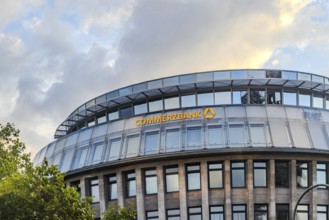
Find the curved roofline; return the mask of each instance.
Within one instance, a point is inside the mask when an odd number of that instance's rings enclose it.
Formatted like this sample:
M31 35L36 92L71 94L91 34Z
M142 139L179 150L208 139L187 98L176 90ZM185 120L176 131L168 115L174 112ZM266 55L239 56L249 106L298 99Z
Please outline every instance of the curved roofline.
M183 85L211 82L224 81L228 81L230 82L249 79L250 80L264 80L255 86L268 85L271 79L276 80L280 79L288 81L300 81L307 82L312 82L308 89L319 88L317 91L324 92L329 90L329 78L316 74L298 71L277 69L229 69L227 70L217 70L182 74L159 78L134 84L108 92L89 100L74 110L57 128L55 134L55 139L66 135L69 129L84 119L110 108L126 103L137 100L139 96L144 95L144 98L162 94L162 89L166 88L177 87ZM282 73L289 73L297 75L295 79L287 78L282 78ZM223 74L227 72L230 77L226 78L215 78L215 73ZM233 73L239 73L245 76L239 77L233 76ZM299 75L304 75L305 79L299 79ZM211 77L206 76L209 73L213 75ZM268 73L277 73L277 75L273 74L274 75ZM187 79L190 75L191 79ZM323 82L319 82L321 78ZM144 93L148 93L146 97Z

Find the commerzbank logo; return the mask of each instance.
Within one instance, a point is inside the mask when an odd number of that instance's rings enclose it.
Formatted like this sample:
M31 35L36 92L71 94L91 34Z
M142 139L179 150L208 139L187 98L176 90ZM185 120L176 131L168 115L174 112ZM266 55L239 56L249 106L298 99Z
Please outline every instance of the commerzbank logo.
M145 125L162 123L166 122L175 121L179 121L193 119L201 119L202 117L206 119L210 119L214 118L215 114L215 112L213 108L205 108L203 112L199 111L194 111L174 113L169 113L156 116L154 116L142 118L135 120L135 123L137 127Z

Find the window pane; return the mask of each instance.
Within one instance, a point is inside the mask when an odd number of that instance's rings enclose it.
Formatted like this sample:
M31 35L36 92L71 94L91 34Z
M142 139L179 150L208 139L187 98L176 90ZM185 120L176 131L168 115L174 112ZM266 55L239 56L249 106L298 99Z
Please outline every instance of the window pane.
M313 144L314 147L320 149L324 149L328 150L328 146L327 141L322 125L317 123L317 124L310 123L309 125L309 129L311 136L311 137Z
M289 187L289 171L288 162L280 161L276 161L275 164L275 183L276 187Z
M127 118L133 116L133 108L131 107L126 107L128 108L124 108L120 109L120 116L123 118Z
M146 185L146 194L153 194L157 193L157 177L155 176L148 176L150 177L146 177L145 181Z
M291 92L285 91L284 94L284 104L289 105L297 105L297 94L295 92Z
M180 130L176 129L172 130L167 130L166 133L166 152L174 151L179 150L180 146Z
M109 153L109 160L111 160L118 159L120 154L121 144L121 140L120 138L118 139L110 140L109 143L109 148L110 146Z
M245 172L244 163L242 162L235 162L231 163L231 175L232 187L245 187Z
M282 102L281 91L279 90L272 90L268 89L267 92L267 103L270 104L282 104Z
M165 109L173 109L178 108L180 107L179 102L179 97L174 97L170 98L166 98L164 101L165 101Z
M247 104L248 100L247 93L247 91L233 91L233 104Z
M265 104L265 99L266 101L265 95L265 91L257 90L250 90L250 104Z
M311 105L311 99L310 94L299 94L299 106L303 106L310 107Z
M311 147L310 144L306 130L305 126L302 124L292 124L291 122L290 127L292 136L294 145L296 147L309 148Z
M98 143L94 145L94 151L92 160L92 164L95 164L100 162L103 154L103 145L104 147L103 141L102 143Z
M212 93L203 93L201 94L197 94L198 103L198 107L199 106L214 105L214 94Z
M155 101L150 101L149 104L149 112L160 111L164 110L163 109L163 101L161 100L157 100Z
M196 105L196 97L194 94L192 95L181 96L182 107L184 108L185 107L195 107Z
M178 174L172 174L168 175L167 173L166 178L166 186L167 192L175 192L179 190Z
M297 182L297 187L308 187L308 163L301 162L297 162L296 166Z
M266 125L258 124L252 124L251 126L250 124L250 129L252 145L255 146L267 146L266 135L267 134L268 134L265 129L267 129L268 128L264 126Z
M221 92L216 92L215 95L215 104L218 105L232 104L231 97L231 91L225 91Z
M135 115L146 113L147 113L147 103L141 103L143 104L138 104L134 105L134 111Z
M79 148L77 151L75 158L74 168L79 168L83 166L85 162L87 154L88 148L86 147L82 148Z
M72 163L72 159L74 154L74 150L72 149L73 150L65 151L64 154L63 158L61 162L61 166L60 168L61 172L68 172L66 171L70 170L70 166Z
M266 187L267 185L267 175L266 173L267 169L266 162L254 162L254 186L257 187Z
M153 154L157 152L159 147L159 132L149 132L151 133L146 133L145 138L145 154Z
M322 95L320 95L314 94L313 99L313 107L320 108L324 108L324 102L323 102L324 100Z
M297 73L295 72L286 71L282 71L282 78L285 79L297 79Z
M109 121L114 120L119 118L119 112L117 111L113 112L112 112L108 114L108 119L111 120Z
M222 170L212 170L210 171L209 172L209 187L212 188L222 188L223 186L223 180L222 175L223 177Z
M197 127L199 128L188 128L187 131L187 146L190 147L196 147L201 146L201 128Z
M91 196L92 198L93 196L93 202L96 203L94 202L99 202L99 190L98 179L94 180L91 180L90 182L91 192L90 190Z
M229 131L230 143L231 147L235 147L235 146L239 147L240 146L244 146L246 145L245 136L244 126L242 125L229 125Z
M208 142L209 148L215 147L219 145L221 145L221 146L226 144L226 134L224 132L224 128L221 126L209 126L208 129Z
M189 173L188 176L188 190L195 190L200 189L200 173Z
M127 137L127 146L126 157L131 156L136 156L138 154L139 150L139 136L129 136L131 137Z
M278 220L289 220L289 205L287 204L276 204L276 216Z
M267 205L255 205L255 220L267 220Z
M127 192L127 196L129 197L136 196L136 186L135 173L127 173L126 176L126 180Z
M248 74L247 75L247 71L242 70L238 70L236 71L231 71L231 77L234 78L247 78Z

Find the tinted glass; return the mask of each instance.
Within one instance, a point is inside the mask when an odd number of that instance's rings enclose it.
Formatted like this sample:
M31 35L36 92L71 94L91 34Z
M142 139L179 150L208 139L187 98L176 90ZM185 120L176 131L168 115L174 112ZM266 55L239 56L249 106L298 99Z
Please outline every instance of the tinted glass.
M134 111L136 115L139 114L146 113L147 111L147 103L144 103L140 104L134 105Z
M247 104L248 100L247 93L247 91L233 91L233 104Z
M201 146L201 128L188 128L187 131L187 143L188 147L192 147Z
M151 133L146 133L145 138L145 154L149 154L156 153L158 151L159 145L159 132L149 132Z
M265 95L265 91L259 90L250 90L250 103L253 104L265 104L266 99Z
M284 98L283 96L284 102L284 104L289 105L297 105L297 94L294 92L284 92Z
M180 130L176 129L174 130L167 130L166 133L166 151L171 151L178 150L180 146Z
M311 99L310 94L299 94L299 106L303 106L310 107L311 105Z
M147 176L145 180L146 188L146 194L153 194L157 193L157 177L155 176Z
M224 128L221 126L211 126L213 127L208 127L208 141L209 147L216 147L216 145L222 145L226 144L226 136L224 132Z
M198 106L201 106L214 105L214 94L212 93L201 93L203 94L198 94L197 96L198 102Z
M111 140L109 143L109 148L110 146L109 153L109 160L117 159L119 157L121 144L121 139L114 139L116 140Z
M215 95L215 103L216 105L220 105L231 104L232 103L231 98L231 91L225 91L221 92L216 92Z
M166 191L169 192L175 192L179 190L178 174L172 174L168 175L167 173L166 178Z
M289 220L289 205L287 204L276 204L276 216L278 220Z
M289 187L289 171L288 162L280 161L276 161L275 164L275 181L276 187Z
M149 104L149 111L151 112L158 111L162 111L163 109L163 101L161 100L158 100L154 101L150 101Z
M181 96L182 107L192 107L196 106L196 97L194 94L192 95Z
M165 109L173 109L178 108L180 107L179 102L179 97L174 97L170 98L166 98L164 101L165 101Z
M139 150L139 136L129 136L131 137L127 137L127 149L126 156L133 155L131 156L136 155L137 155Z

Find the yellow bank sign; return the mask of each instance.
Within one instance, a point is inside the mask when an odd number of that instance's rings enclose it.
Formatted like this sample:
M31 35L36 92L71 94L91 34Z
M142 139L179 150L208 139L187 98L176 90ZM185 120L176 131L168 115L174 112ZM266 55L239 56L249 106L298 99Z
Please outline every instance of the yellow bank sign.
M190 119L198 119L202 118L202 116L207 119L211 119L215 116L215 112L213 108L205 108L203 112L199 111L195 111L180 113L169 113L156 116L143 118L135 120L136 127L137 126L141 126L145 125L161 123L173 121L178 121Z

